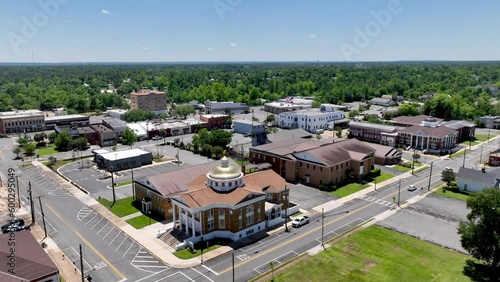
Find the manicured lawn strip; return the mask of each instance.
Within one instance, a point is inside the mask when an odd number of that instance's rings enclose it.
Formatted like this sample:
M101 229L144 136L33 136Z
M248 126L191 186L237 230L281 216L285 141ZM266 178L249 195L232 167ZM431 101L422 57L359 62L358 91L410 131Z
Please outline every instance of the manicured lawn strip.
M46 165L50 167L54 170L56 170L61 167L67 164L74 162L74 160L58 160L55 165L50 166L50 164L48 164Z
M369 184L350 183L337 189L336 191L330 193L334 195L335 195L339 197L344 197L361 190L369 186Z
M119 187L131 184L132 182L133 181L130 180L122 182L115 186L118 187Z
M465 151L469 152L469 150L467 149L463 149L465 150L461 150L451 155L450 158L454 158L460 156L462 156L465 152Z
M384 181L394 177L395 175L384 172L381 172L381 175L375 178L377 183L380 183Z
M394 165L393 168L400 171L407 172L411 170L411 168L406 167L399 165Z
M485 135L481 134L475 134L475 136L473 137L475 137L477 141L482 142L486 141L488 140L488 136L486 133ZM489 137L490 140L492 138L496 136L492 134L490 134Z
M415 169L414 172L415 174L422 171L426 170L428 167L420 167L422 168Z
M462 272L465 262L469 257L399 233L377 226L371 226L354 234L330 248L310 258L300 262L283 272L276 274L274 282L314 281L454 281L471 281Z
M247 159L243 160L243 163L241 159L234 157L236 158L232 158L234 162L235 161L238 165L242 166L240 165L246 165L250 164L250 161Z
M157 221L151 218L151 220L148 216L144 215L142 215L126 220L127 224L128 223L132 226L137 229L140 229L147 226L151 223L152 224L156 223Z
M461 142L460 144L466 146L470 146L468 145L473 146L474 146L480 143L480 141L473 141L469 143L469 141L463 141L465 142Z
M118 200L117 199L115 204L111 208L112 201L110 201L104 198L97 199L97 201L107 208L112 212L119 217L123 217L131 214L139 212L139 211L136 207L132 206L133 197L131 196L132 197L123 198Z
M434 193L441 196L450 198L457 199L463 201L467 201L467 200L470 196L466 194L453 191L449 190L446 190L446 192L443 191L443 188L438 188Z
M175 256L181 259L188 259L196 257L202 254L200 249L196 250L196 253L192 253L186 249L182 249L184 250L177 251L173 253ZM222 246L220 245L212 245L214 246L209 246L209 248L207 250L206 248L202 251L205 253L218 248Z
M60 152L55 149L55 145L52 144L44 148L40 148L36 150L38 150L38 155L42 156L45 155L49 155L59 153L57 152Z

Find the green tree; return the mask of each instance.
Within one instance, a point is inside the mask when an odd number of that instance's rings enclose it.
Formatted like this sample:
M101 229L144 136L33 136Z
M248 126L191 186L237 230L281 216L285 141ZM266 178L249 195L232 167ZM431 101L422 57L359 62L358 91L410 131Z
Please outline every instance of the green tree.
M22 153L22 148L19 146L14 146L12 151L15 155L16 153L16 159L20 158L19 157L19 154Z
M204 144L201 148L201 155L209 157L211 157L211 152L212 146L209 144Z
M199 130L197 134L197 135L199 139L199 143L200 147L201 147L206 144L209 144L210 142L210 133L206 128L202 128L204 129Z
M211 132L210 131L209 139L209 143L213 146L218 146L222 148L225 148L232 141L232 137L233 133L231 132L220 129L218 129Z
M220 158L222 157L224 152L223 148L222 148L218 146L213 146L211 149L211 154L215 156L216 158Z
M417 153L416 153L412 155L414 161L417 162L418 162L421 157L421 155Z
M446 182L448 187L450 186L451 182L455 181L456 177L456 175L454 171L452 170L446 169L442 171L441 176L442 181Z
M79 150L83 150L87 149L88 139L85 137L79 137L75 139L74 139L72 143L73 148L75 148Z
M55 140L57 136L57 133L53 132L52 132L48 135L48 139L50 143L54 143Z
M36 149L36 145L33 143L28 143L23 146L24 153L29 156L32 156L34 153Z
M336 135L338 138L342 138L342 129L341 127L337 127L336 130Z
M181 106L177 106L174 111L174 115L182 117L184 119L188 118L187 117L195 112L195 108L193 106L189 105L179 105Z
M420 112L417 106L413 104L404 104L399 107L397 112L397 116L415 116L420 115Z
M29 142L28 138L24 137L21 137L17 139L17 142L21 147L25 145Z
M275 121L275 115L273 114L269 114L266 118L265 120L266 124L269 124Z
M177 146L175 147L179 146L181 139L179 138L175 138L174 141L174 146Z
M349 118L353 118L359 115L359 111L355 109L354 109L350 111L349 112L348 114Z
M55 139L54 144L57 150L60 151L65 151L69 150L72 146L72 138L69 132L67 131L63 131L59 133Z
M127 127L122 133L121 139L123 144L132 147L135 142L136 142L137 138L137 136L133 130Z
M458 234L460 235L462 247L470 253L476 259L484 261L492 267L496 272L500 265L500 190L496 188L487 188L472 195L467 201L467 207L470 211L465 221L461 221L458 228Z
M38 133L36 134L35 134L33 138L35 142L36 141L37 142L41 142L45 140L46 136L46 134L44 133Z
M125 121L128 122L134 122L150 120L154 118L156 116L153 112L140 109L135 109L127 112L123 114L121 118Z

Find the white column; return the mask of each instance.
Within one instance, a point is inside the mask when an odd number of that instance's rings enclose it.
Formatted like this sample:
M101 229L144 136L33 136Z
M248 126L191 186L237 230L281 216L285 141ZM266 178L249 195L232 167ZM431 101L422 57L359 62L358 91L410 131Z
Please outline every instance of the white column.
M191 213L192 217L192 236L194 239L195 235L195 216L194 212Z
M183 227L182 223L183 219L183 213L182 215L183 210L180 205L179 207L179 227L180 231L183 231Z
M430 141L431 137L429 135L427 138L427 149L429 149Z
M410 147L412 147L413 137L412 133L411 135L410 133Z
M172 205L173 215L173 226L175 229L176 225L176 210L175 212L176 207L173 201L171 201Z
M189 221L188 212L186 209L185 214L185 234L188 235L189 235Z

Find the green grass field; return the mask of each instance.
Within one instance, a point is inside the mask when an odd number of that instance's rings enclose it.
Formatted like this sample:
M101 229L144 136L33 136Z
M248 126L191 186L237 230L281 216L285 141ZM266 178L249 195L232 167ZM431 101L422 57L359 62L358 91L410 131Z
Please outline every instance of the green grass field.
M446 192L443 191L443 188L438 188L434 193L441 196L449 198L457 199L463 201L467 201L467 200L470 196L464 193L461 193L449 190L446 190Z
M469 257L423 241L377 226L371 226L334 245L325 251L292 266L287 270L276 275L274 281L279 282L297 282L350 281L410 281L415 282L420 281L424 282L431 281L471 281L462 272L465 262Z
M384 181L394 177L394 175L392 174L387 173L383 172L380 173L382 174L374 179L376 179L376 183L380 183Z
M196 250L196 253L192 253L186 249L182 249L184 250L177 251L173 253L175 256L181 259L188 259L196 257L202 254L200 249ZM208 249L204 249L203 252L205 253L218 248L222 245L212 245L214 246L209 246L209 248Z
M127 220L125 221L135 228L138 229L148 226L148 225L156 223L157 221L145 215L141 215Z
M97 199L97 201L107 208L112 212L119 217L123 217L134 213L141 212L133 206L132 205L132 197L133 199L132 195L131 197L123 198L118 200L117 199L115 204L112 208L111 206L112 202L104 198Z
M344 197L361 190L369 186L369 184L350 183L337 189L337 190L332 192L330 193L339 197Z
M488 140L488 136L486 133L485 135L479 134L475 134L474 136L476 139L476 141L483 142ZM491 134L489 135L489 139L490 139L496 136L497 135Z
M466 151L469 152L469 149L467 148L463 150L461 150L451 155L450 158L454 158L464 155L464 154Z
M47 155L55 154L59 152L59 151L56 150L54 145L52 144L44 148L39 148L38 151L38 155L42 156Z
M133 182L130 180L122 182L121 182L117 185L115 186L117 187L126 186L124 185L129 185Z

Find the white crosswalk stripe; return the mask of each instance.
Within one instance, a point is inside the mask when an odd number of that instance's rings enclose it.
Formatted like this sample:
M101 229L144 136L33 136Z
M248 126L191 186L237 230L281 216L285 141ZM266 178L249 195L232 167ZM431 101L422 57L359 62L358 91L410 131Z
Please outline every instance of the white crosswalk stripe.
M364 196L359 198L360 199L371 202L388 207L392 208L395 204L391 202L376 198L367 196Z

